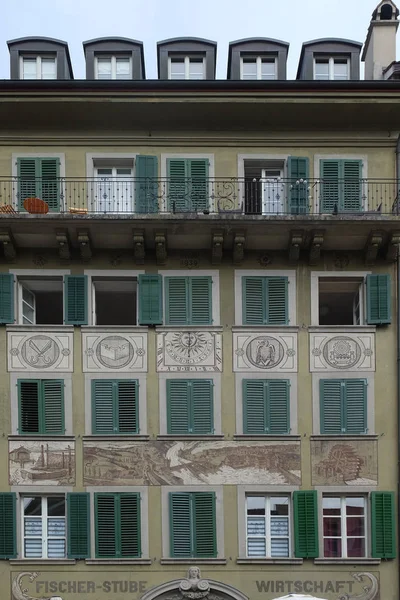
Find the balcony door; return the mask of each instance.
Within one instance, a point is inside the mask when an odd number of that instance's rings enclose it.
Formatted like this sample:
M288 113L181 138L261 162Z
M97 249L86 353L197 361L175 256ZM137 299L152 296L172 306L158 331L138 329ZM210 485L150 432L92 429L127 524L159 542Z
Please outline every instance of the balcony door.
M262 215L268 215L273 214L278 215L284 213L284 184L282 181L283 172L279 169L263 169L261 178L262 202Z
M110 213L130 213L134 211L132 168L128 167L97 167L95 171L96 180L95 185L95 209L97 212Z

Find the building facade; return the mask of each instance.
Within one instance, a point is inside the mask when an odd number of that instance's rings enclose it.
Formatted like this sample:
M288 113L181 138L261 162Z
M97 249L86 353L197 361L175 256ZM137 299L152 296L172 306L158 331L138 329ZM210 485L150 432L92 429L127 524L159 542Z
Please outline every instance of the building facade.
M360 80L361 43L341 39L317 40L303 44L296 81L286 81L287 42L270 39L239 40L230 44L227 81L215 80L216 43L198 39L166 40L158 44L159 81L146 81L142 42L120 38L84 41L88 80L74 81L67 43L43 38L10 41L11 78L0 85L0 246L1 455L0 468L0 596L6 600L34 600L46 598L109 600L218 600L273 599L288 593L312 594L328 600L398 600L397 516L398 384L398 294L400 99L396 58L387 36L396 37L398 10L391 1L381 2L374 12L363 53L369 80Z

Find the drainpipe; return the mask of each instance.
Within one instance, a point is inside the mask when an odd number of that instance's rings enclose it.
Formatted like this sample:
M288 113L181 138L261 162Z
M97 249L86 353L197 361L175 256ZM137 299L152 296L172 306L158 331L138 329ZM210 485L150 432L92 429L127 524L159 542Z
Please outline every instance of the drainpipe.
M396 263L397 287L397 296L396 300L397 304L396 316L397 326L397 430L398 438L397 443L398 447L397 466L397 492L398 508L397 512L398 530L398 546L400 543L400 247L398 247ZM400 184L400 134L399 134L396 146L396 181L397 191L396 206L398 206L399 200Z

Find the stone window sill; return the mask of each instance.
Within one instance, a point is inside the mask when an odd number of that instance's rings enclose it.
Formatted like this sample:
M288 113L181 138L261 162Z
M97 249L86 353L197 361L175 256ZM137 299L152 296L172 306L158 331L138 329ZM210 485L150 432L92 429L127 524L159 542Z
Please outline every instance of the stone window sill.
M22 566L26 567L28 565L41 565L45 566L54 564L57 565L74 565L77 561L74 559L33 559L25 558L23 559L10 559L9 564L13 566Z
M140 434L118 435L113 434L107 435L98 435L95 434L91 435L87 435L83 436L83 442L94 441L125 441L123 442L130 441L147 441L150 439L150 435Z
M267 332L268 331L279 333L295 332L299 331L300 327L295 325L235 325L231 328L233 333L238 332L250 331L249 332L263 331Z
M75 436L69 434L63 435L64 434L56 435L48 435L44 434L38 435L33 435L21 434L17 435L13 434L8 436L8 441L17 441L21 442L22 440L27 441L39 441L43 442L48 441L52 441L75 442Z
M138 558L136 559L120 559L114 558L116 559L85 559L85 563L89 565L114 565L118 564L127 565L151 565L152 563L151 559Z
M242 565L267 565L271 564L280 565L299 565L303 564L303 558L251 558L245 557L247 558L238 558L236 563Z
M235 440L250 441L301 441L301 436L296 434L294 435L287 434L279 435L272 435L266 434L262 435L260 434L256 435L242 434L236 434L233 436Z
M195 435L190 434L184 435L167 434L157 435L157 440L162 441L169 441L176 440L180 441L185 440L189 441L206 440L222 440L225 436L222 434Z
M193 564L195 565L202 564L206 564L227 565L227 559L217 558L162 558L160 560L160 564L165 565Z
M340 564L347 565L378 565L381 563L381 559L373 558L339 558L335 559L331 558L314 558L314 564L319 565L342 565Z
M310 440L342 440L366 440L370 441L377 440L379 436L374 434L362 434L358 435L352 434L334 434L330 435L326 434L310 434Z

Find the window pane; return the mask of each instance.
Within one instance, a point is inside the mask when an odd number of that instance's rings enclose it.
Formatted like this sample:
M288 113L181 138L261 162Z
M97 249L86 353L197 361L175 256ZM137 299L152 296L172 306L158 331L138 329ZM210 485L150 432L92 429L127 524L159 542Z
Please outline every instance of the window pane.
M248 515L265 515L265 497L261 496L256 496L254 497L247 497L247 509Z
M170 79L185 79L185 66L184 59L182 58L171 58L170 61Z
M49 517L54 516L64 516L65 514L65 498L63 497L50 497L47 499L48 509L48 515Z
M48 558L64 558L66 553L66 546L65 539L49 539L48 542Z
M98 168L97 170L97 174L100 176L111 176L112 174L112 169L106 168Z
M342 542L340 538L336 539L324 538L324 557L335 558L340 558L342 555Z
M318 80L329 80L329 59L316 59L315 62L315 79Z
M247 531L248 535L265 535L265 519L263 518L252 517L248 517L247 526Z
M261 79L264 80L274 80L276 77L276 64L274 59L262 59L261 64Z
M272 497L270 500L270 507L271 515L288 515L289 505L289 498L285 497Z
M41 75L42 79L56 79L56 62L55 58L42 58L41 61Z
M28 537L38 537L42 535L42 521L41 517L37 518L28 517L24 519L24 535Z
M37 62L36 58L24 58L23 61L23 79L36 79L37 77L37 68L36 66Z
M51 537L60 537L65 536L65 518L49 518L48 521L48 536Z
M42 539L26 539L24 543L24 556L27 558L42 558Z
M347 498L346 499L346 514L349 515L363 515L364 513L365 503L365 499L362 497L349 497Z
M24 497L23 504L24 502L24 514L30 516L28 515L33 515L37 516L42 514L42 506L41 497Z
M271 519L270 531L271 535L276 536L288 536L289 532L289 523L287 518L283 518L273 517Z
M130 59L128 58L118 58L117 56L116 61L116 78L119 79L129 79L130 77Z
M112 75L111 66L111 58L97 58L97 73L98 79L111 79Z
M365 536L365 531L364 524L365 526L365 521L364 517L349 517L346 519L347 535L350 536Z
M323 525L324 535L329 536L340 536L341 534L341 521L340 517L336 518L332 517L324 517L323 521Z
M323 497L323 514L330 515L340 515L340 498Z
M248 538L247 545L247 554L249 557L264 556L266 555L266 543L265 538Z
M253 80L257 79L257 65L256 58L243 58L242 61L242 79L245 80Z
M347 553L348 557L365 557L365 538L348 538L347 543Z
M337 80L347 80L349 77L348 61L345 59L335 59L334 64L334 79Z
M202 58L200 59L193 58L189 60L189 79L194 80L199 80L204 79L204 62Z
M286 539L271 539L271 556L274 557L288 557L289 555L289 541L286 537Z
M130 177L132 173L131 169L127 168L117 168L116 171L117 176L125 176Z

